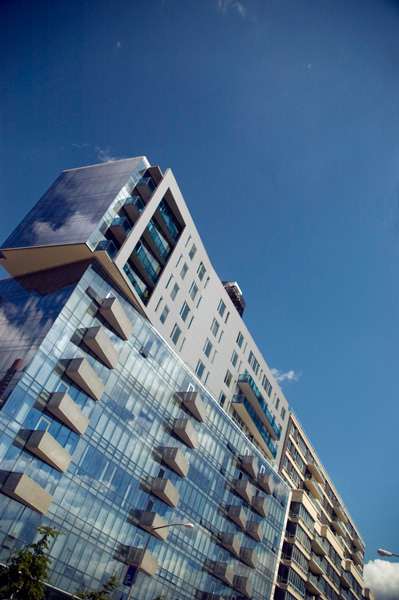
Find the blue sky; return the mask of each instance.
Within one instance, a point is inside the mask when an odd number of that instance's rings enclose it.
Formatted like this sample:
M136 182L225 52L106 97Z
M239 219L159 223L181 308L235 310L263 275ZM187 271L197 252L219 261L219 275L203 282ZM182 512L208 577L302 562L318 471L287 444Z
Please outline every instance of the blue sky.
M0 197L0 236L3 241L63 169L144 154L163 169L171 166L220 278L238 281L247 302L245 320L270 366L294 374L281 385L367 543L367 559L375 559L377 546L399 552L398 477L399 303L399 3L385 0L96 0L42 1L3 0L0 9L1 86Z

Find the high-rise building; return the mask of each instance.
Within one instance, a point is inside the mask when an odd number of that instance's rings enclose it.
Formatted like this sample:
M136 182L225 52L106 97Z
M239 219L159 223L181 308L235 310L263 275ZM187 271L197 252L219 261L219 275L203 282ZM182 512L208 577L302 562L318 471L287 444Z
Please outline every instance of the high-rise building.
M151 600L161 593L172 600L240 600L244 598L286 600L359 600L370 595L362 589L362 558L365 546L295 417L289 413L288 403L243 320L245 304L238 282L220 280L212 266L171 170L164 174L142 157L64 171L1 247L0 262L13 278L0 282L0 519L0 562L15 547L33 539L37 524L50 524L64 533L51 547L52 569L50 597L64 598L80 585L95 588L116 572L124 599L130 591L122 582L128 564L142 564L131 598ZM165 526L193 522L195 529Z
M128 565L141 565L130 597L151 600L160 595L181 600L217 600L221 598L271 598L291 491L270 459L276 454L280 433L249 373L242 378L237 402L246 404L260 433L258 439L238 424L239 413L228 414L217 396L213 398L202 374L191 361L196 352L203 353L204 364L218 366L214 379L226 392L225 408L233 402L233 376L239 365L231 363L231 380L226 384L220 370L230 363L230 357L219 358L232 333L226 329L235 323L237 353L247 354L256 350L239 314L236 286L222 286L197 240L197 253L193 250L195 231L185 211L173 200L168 186L158 193L164 179L142 159L134 159L64 172L2 247L1 262L13 278L0 281L0 561L3 565L10 551L34 540L37 525L50 525L63 533L51 546L51 598L66 598L80 586L96 589L115 572L120 584L118 598L128 598L129 582L125 578ZM195 319L204 323L202 333L180 308L186 300ZM159 298L167 294L171 317L160 320L166 304ZM206 352L200 334L213 342L213 353ZM175 283L164 281L173 274L180 288L171 294ZM180 341L186 336L187 355ZM193 530L179 526L194 523Z
M288 426L280 466L280 471L292 489L292 495L275 592L273 600L299 600L318 597L339 600L360 600L373 597L369 589L364 589L363 574L363 567L365 544L351 517L298 420L292 411L289 416Z

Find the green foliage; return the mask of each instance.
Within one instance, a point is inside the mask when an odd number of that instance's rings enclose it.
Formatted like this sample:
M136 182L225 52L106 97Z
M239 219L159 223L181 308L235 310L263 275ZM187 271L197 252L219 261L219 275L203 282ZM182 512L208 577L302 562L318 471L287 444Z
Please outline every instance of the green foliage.
M81 590L76 594L78 598L86 600L113 600L114 596L113 595L118 585L118 583L116 575L112 575L109 579L99 590L95 591L89 591Z
M14 600L43 600L45 597L45 588L44 581L48 580L49 576L49 568L51 561L46 553L50 546L51 539L56 539L61 533L54 528L47 526L41 526L37 528L42 537L35 543L27 544L24 549L13 551L7 560L5 569L0 572L0 598L11 598Z

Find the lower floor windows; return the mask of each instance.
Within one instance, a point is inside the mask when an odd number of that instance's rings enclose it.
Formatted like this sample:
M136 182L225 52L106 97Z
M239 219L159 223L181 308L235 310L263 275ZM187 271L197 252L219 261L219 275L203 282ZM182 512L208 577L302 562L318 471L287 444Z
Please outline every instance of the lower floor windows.
M181 330L176 323L172 330L171 337L172 340L175 345L176 345L178 341L181 334Z
M198 360L197 366L195 371L199 379L201 379L205 369L205 365L203 364L201 360Z

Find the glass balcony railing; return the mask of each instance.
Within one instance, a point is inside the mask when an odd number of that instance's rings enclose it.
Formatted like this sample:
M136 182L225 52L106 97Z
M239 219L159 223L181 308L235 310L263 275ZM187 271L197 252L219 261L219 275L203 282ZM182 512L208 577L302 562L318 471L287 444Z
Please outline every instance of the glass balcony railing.
M274 459L277 453L276 444L273 443L264 425L247 399L244 395L235 395L233 398L233 404L242 404L245 408L251 419L255 425L260 435L270 451Z
M117 227L121 228L123 232L126 236L129 234L132 229L132 227L130 221L125 217L117 217L115 218L114 218L111 224L111 228Z
M311 492L314 493L321 498L323 497L323 493L322 489L319 484L316 480L314 476L309 473L308 472L305 476L305 484L310 483L315 488L311 489Z
M106 251L110 259L113 260L116 256L118 252L118 250L116 246L113 241L109 240L103 240L99 242L98 243L95 248L95 251Z
M263 412L270 424L276 436L277 440L281 439L280 438L280 430L275 421L268 408L267 404L263 398L250 374L240 374L238 380L240 382L247 383L250 387L260 406Z
M147 229L160 255L165 262L169 256L170 246L165 247L165 246L156 228L151 221L147 224Z
M147 303L149 295L149 291L144 285L140 286L138 280L133 272L127 263L126 263L123 268L129 280L133 286L135 290L143 302Z
M127 207L134 206L140 214L143 211L145 206L143 200L138 196L134 196L132 197L128 197L124 203L124 207Z
M159 205L159 210L163 218L169 232L175 242L176 242L179 236L180 232L178 227L170 214L170 212L163 200Z
M139 243L135 250L136 254L152 283L155 285L159 275L160 270L160 266L155 268L148 257L146 252L143 246Z
M139 190L142 195L143 193L149 198L155 190L156 189L156 185L151 177L146 177L148 178L141 178L137 183L137 187Z

